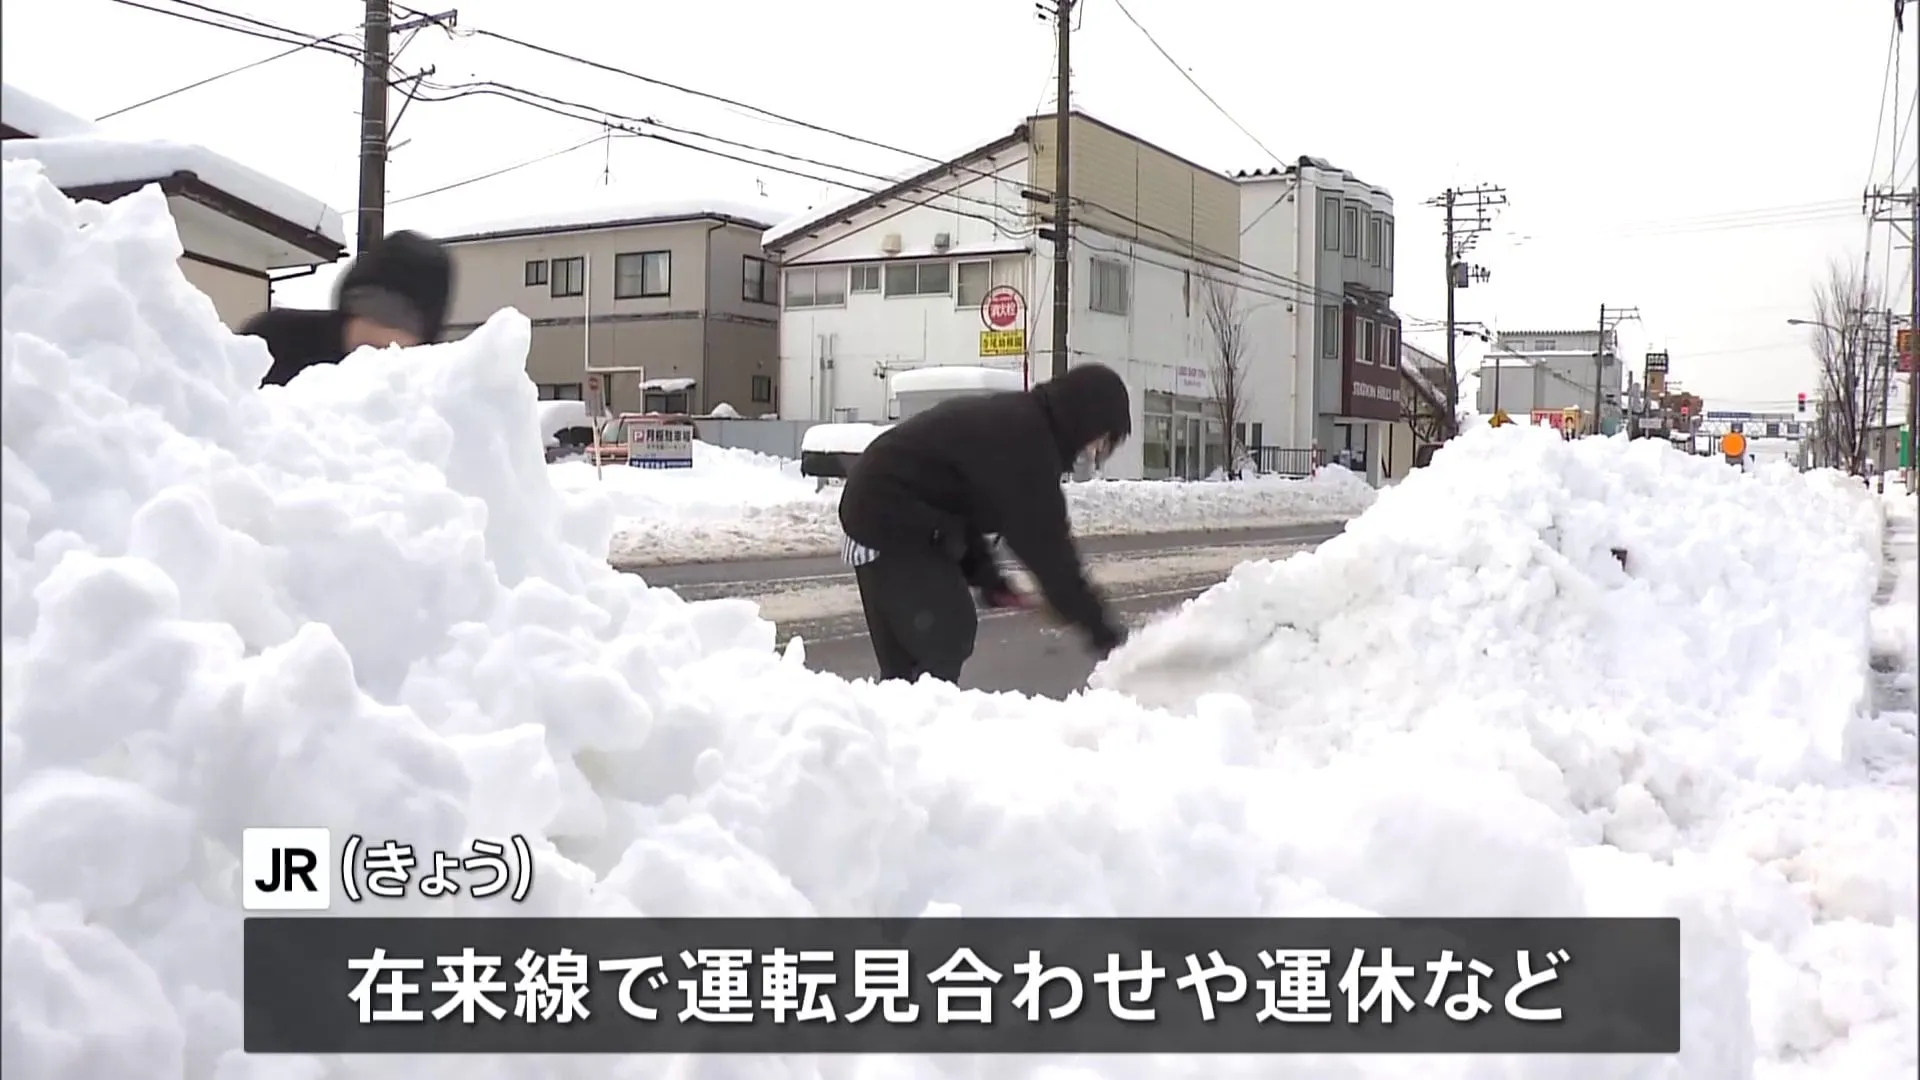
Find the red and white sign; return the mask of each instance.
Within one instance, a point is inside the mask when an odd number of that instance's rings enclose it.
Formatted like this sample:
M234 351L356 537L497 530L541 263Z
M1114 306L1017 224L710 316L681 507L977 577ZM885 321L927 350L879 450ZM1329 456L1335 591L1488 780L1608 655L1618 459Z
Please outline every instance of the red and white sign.
M1021 322L1025 300L1019 291L1010 286L999 286L990 290L981 303L981 316L984 324L989 330L1002 331L1013 328Z

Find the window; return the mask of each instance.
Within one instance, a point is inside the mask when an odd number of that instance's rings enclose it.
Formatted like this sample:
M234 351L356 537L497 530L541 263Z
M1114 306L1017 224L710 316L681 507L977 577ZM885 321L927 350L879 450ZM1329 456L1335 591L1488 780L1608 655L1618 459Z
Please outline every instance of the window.
M743 256L743 284L742 299L749 302L764 303L775 303L773 270L767 260L750 256Z
M1361 253L1360 213L1357 206L1349 205L1344 209L1343 220L1343 253L1345 257L1358 258Z
M1250 426L1250 436L1245 445L1248 450L1257 456L1259 449L1264 446L1263 422L1253 422Z
M773 379L768 376L756 375L751 377L751 400L755 403L771 403L773 399Z
M527 260L524 269L524 286L529 287L535 287L547 285L549 280L549 268L548 263L545 259Z
M635 253L622 253L615 256L615 271L614 294L615 299L664 297L670 294L671 255L666 250Z
M884 294L888 297L947 295L951 288L951 265L945 261L935 262L902 262L886 264L884 271Z
M1383 219L1382 227L1383 231L1382 242L1384 268L1391 270L1394 266L1394 223L1392 219Z
M958 262L956 269L956 304L960 307L977 307L983 302L991 286L991 265L988 261Z
M551 260L550 294L554 297L570 297L581 296L584 290L585 268L585 257L579 257Z
M1341 313L1341 306L1337 305L1324 305L1319 308L1319 353L1322 359L1335 359L1339 357Z
M1339 251L1341 246L1341 206L1339 197L1335 195L1323 196L1320 226L1323 251Z
M876 264L865 264L851 267L851 280L850 291L854 293L877 293L881 291L882 283L881 267Z
M1379 362L1385 366L1396 368L1400 368L1399 347L1399 328L1395 326L1383 326L1381 332L1381 353Z
M1369 265L1379 267L1382 263L1381 249L1382 237L1382 219L1377 216L1369 216L1366 238L1366 260Z
M537 395L539 400L558 401L584 401L583 384L582 383L537 384Z
M677 391L649 391L643 393L643 411L653 413L684 414L690 412L690 392L685 390Z
M845 304L847 276L843 267L816 267L790 270L785 275L785 307L790 308L833 307Z
M1356 320L1356 340L1355 359L1362 363L1373 364L1376 340L1374 333L1376 324L1370 320L1362 318Z
M1124 263L1095 257L1091 262L1089 309L1096 312L1120 315L1126 315L1129 311L1129 267Z

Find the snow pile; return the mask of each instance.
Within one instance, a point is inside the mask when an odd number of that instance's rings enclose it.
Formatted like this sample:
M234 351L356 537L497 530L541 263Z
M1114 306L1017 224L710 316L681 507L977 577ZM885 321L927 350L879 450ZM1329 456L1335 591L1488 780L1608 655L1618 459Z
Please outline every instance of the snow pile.
M769 480L773 460L754 455L758 472L749 478L747 469L727 473L740 487L700 484L683 472L677 479L666 470L628 470L642 475L620 481L626 490L614 497L620 520L611 555L616 566L635 567L696 561L831 555L838 550L842 537L837 514L838 486L816 492L814 482L799 478L797 462L780 465L781 484ZM1321 469L1312 478L1299 480L1268 476L1228 482L1098 481L1066 485L1067 501L1076 532L1082 536L1193 531L1345 519L1366 509L1376 492L1354 473L1338 467ZM574 489L578 473L567 472L556 482Z
M1094 682L1175 710L1205 713L1220 687L1235 687L1262 728L1279 734L1260 758L1282 814L1316 822L1311 870L1338 894L1387 913L1484 913L1490 902L1515 913L1563 910L1575 897L1658 888L1695 909L1685 929L1689 953L1729 945L1707 913L1736 918L1749 946L1747 973L1728 962L1710 994L1723 1003L1751 994L1759 1054L1777 1076L1910 1076L1915 1065L1916 805L1909 739L1904 783L1872 775L1857 748L1888 742L1868 697L1869 614L1879 575L1880 511L1859 484L1830 472L1740 471L1648 441L1562 439L1548 429L1477 430L1447 448L1311 556L1241 566L1228 581L1138 635L1095 673ZM1330 813L1326 802L1344 784L1381 793Z
M552 1080L1243 1077L1602 1080L1750 1076L1753 995L1769 1057L1849 1029L1856 1047L1912 1018L1912 894L1878 887L1913 838L1770 706L1803 706L1805 728L1833 728L1864 646L1864 524L1855 497L1805 484L1731 498L1698 477L1628 459L1615 482L1586 454L1454 455L1375 513L1389 523L1434 502L1398 542L1368 524L1327 555L1250 572L1194 607L1245 619L1248 598L1325 630L1341 608L1396 617L1270 650L1238 694L1211 694L1178 718L1107 692L1058 703L924 686L850 684L805 670L745 601L687 604L603 563L612 520L605 499L556 492L535 438L525 318L505 311L464 340L395 357L366 353L263 393L264 348L227 333L177 269L178 243L157 192L76 208L25 165L5 167L4 348L0 353L4 859L0 1073L36 1079ZM435 847L520 831L542 860L523 914L1049 914L1678 913L1687 918L1685 1050L1678 1058L793 1058L248 1058L240 1053L238 849L243 826L318 825ZM1632 585L1608 576L1597 496L1621 497L1631 541L1659 528L1632 491L1656 471L1695 500L1666 527L1674 543ZM1618 700L1580 712L1519 666L1529 658ZM1912 1061L1911 1042L1836 1062L1828 1075L1891 1076ZM1788 653L1773 601L1819 586ZM464 900L370 902L367 912L476 913ZM1703 611L1746 600L1712 631L1673 596L1683 578ZM1483 645L1519 674L1469 685L1490 666L1460 644ZM1744 698L1730 687L1735 667L1775 665ZM1217 644L1238 631L1186 616L1191 634ZM1733 919L1756 935L1752 978ZM1656 605L1665 623L1614 634ZM1888 931L1886 912L1909 912L1904 939ZM1619 676L1628 660L1647 663L1639 686ZM1772 531L1773 556L1739 530ZM1519 584L1497 572L1546 564ZM1137 656L1175 645L1161 629ZM1603 830L1630 851L1594 847Z

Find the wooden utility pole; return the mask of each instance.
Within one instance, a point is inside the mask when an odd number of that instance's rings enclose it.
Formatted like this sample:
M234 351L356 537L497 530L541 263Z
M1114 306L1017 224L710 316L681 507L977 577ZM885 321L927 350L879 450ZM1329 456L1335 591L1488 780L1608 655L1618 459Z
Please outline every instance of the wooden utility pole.
M1055 0L1054 12L1057 59L1057 99L1055 113L1055 168L1052 211L1053 238L1051 376L1058 377L1065 374L1069 366L1070 285L1072 266L1070 222L1071 190L1071 60L1070 53L1072 0Z
M1495 210L1507 203L1506 191L1498 186L1482 185L1466 189L1451 188L1427 201L1425 205L1442 208L1444 219L1446 290L1446 338L1445 357L1448 373L1446 392L1448 413L1443 424L1443 439L1457 433L1460 377L1457 356L1456 290L1466 288L1472 280L1486 280L1486 271L1468 266L1464 259L1481 234L1491 230ZM1496 378L1496 408L1499 388Z
M366 0L365 6L357 235L356 253L367 252L384 234L386 168L389 146L388 94L391 62L390 49L392 17L388 0Z

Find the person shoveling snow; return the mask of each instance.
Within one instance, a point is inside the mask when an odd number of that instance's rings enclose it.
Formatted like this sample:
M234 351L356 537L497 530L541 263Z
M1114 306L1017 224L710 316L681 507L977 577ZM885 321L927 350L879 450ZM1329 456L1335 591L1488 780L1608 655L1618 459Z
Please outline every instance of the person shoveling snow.
M985 535L996 533L1031 572L1050 607L1063 622L1079 628L1102 657L1123 641L1125 633L1089 582L1075 546L1060 479L1083 454L1103 462L1132 431L1126 384L1111 368L1090 363L1029 390L950 399L879 434L860 456L847 480L838 511L847 538L842 552L854 571L881 679L916 679L924 673L954 683L975 647L977 616L970 588L991 608L1029 605L1001 574Z

